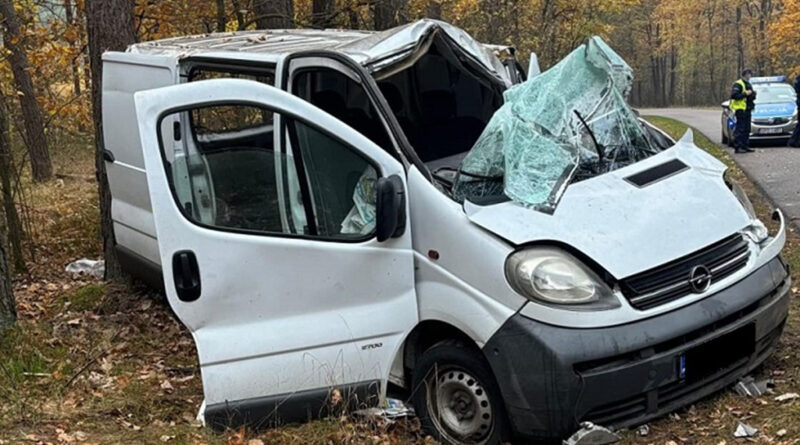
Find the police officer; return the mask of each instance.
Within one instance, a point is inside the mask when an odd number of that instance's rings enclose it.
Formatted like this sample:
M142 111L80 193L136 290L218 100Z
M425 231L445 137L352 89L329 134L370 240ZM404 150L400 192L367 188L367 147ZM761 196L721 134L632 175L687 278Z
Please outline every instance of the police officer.
M745 69L742 73L742 77L733 84L730 105L730 109L735 112L736 120L736 125L734 135L734 145L736 153L744 153L756 151L749 147L749 140L751 128L751 117L752 111L755 107L754 101L756 96L749 81L753 72L749 69Z
M796 123L794 131L788 145L792 147L800 148L800 123ZM800 113L800 74L795 77L794 87L797 97L796 98L797 112Z

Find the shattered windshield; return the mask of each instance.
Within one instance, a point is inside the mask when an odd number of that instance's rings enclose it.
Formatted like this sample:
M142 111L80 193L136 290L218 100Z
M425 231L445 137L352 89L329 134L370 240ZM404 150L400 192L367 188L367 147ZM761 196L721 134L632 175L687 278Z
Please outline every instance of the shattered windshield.
M632 70L623 59L598 37L593 37L550 69L506 91L504 105L496 112L480 137L462 163L453 191L457 199L478 202L482 199L505 195L515 201L538 210L552 212L568 184L599 175L638 161L657 152L635 114L626 102L632 86Z

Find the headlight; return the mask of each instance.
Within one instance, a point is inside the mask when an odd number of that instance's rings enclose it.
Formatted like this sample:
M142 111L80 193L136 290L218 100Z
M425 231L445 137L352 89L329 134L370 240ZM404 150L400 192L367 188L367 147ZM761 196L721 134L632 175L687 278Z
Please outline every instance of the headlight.
M745 211L753 223L745 229L744 233L756 243L760 243L768 238L769 234L768 230L764 224L758 219L753 205L746 193L738 182L730 178L726 172L724 178L726 183Z
M513 289L527 298L540 302L558 305L566 305L575 310L598 310L615 308L620 306L618 299L607 285L591 270L571 255L559 249L547 247L534 247L513 253L506 261L506 276Z
M736 180L729 177L728 171L726 171L724 175L724 180L726 184L740 203L747 214L750 218L756 220L757 218L755 210L749 198L746 193Z

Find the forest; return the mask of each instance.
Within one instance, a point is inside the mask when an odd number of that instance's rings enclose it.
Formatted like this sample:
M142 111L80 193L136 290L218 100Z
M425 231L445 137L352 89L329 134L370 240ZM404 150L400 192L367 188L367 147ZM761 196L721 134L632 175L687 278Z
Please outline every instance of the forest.
M123 51L129 44L186 35L287 28L384 30L425 18L438 19L460 27L483 43L513 46L524 68L533 52L544 71L594 35L601 37L631 65L635 76L630 101L634 107L714 107L728 98L732 84L746 67L758 75L800 76L800 0L139 0L0 0L0 293L0 443L105 443L164 442L250 444L269 443L433 443L421 434L417 425L391 422L366 425L339 419L269 433L257 439L240 429L220 436L201 429L194 417L203 395L191 336L174 318L162 296L125 275L115 254L110 219L110 197L104 164L101 110L102 52ZM702 415L686 414L694 439L681 441L684 425L670 417L655 436L667 444L704 443L706 436L716 438L734 417L747 416L760 402L742 407L727 398L719 406L703 405ZM72 260L83 258L106 260L102 276L67 274L64 269ZM779 410L766 429L787 440L785 427L800 435L794 410ZM776 379L788 374L798 379L797 358L775 364ZM799 339L793 332L781 355L790 358ZM756 199L759 215L766 214L767 200Z

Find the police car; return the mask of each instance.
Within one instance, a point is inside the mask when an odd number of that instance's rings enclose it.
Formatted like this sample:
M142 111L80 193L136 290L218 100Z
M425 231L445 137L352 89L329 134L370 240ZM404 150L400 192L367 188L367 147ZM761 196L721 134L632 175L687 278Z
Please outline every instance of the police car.
M751 77L750 82L756 94L755 107L752 116L751 140L768 140L789 138L798 122L798 109L796 103L796 94L793 87L787 81L786 76L772 76L768 77ZM735 114L729 107L729 100L722 103L723 110L721 119L722 135L722 141L729 145L733 145L735 126Z

